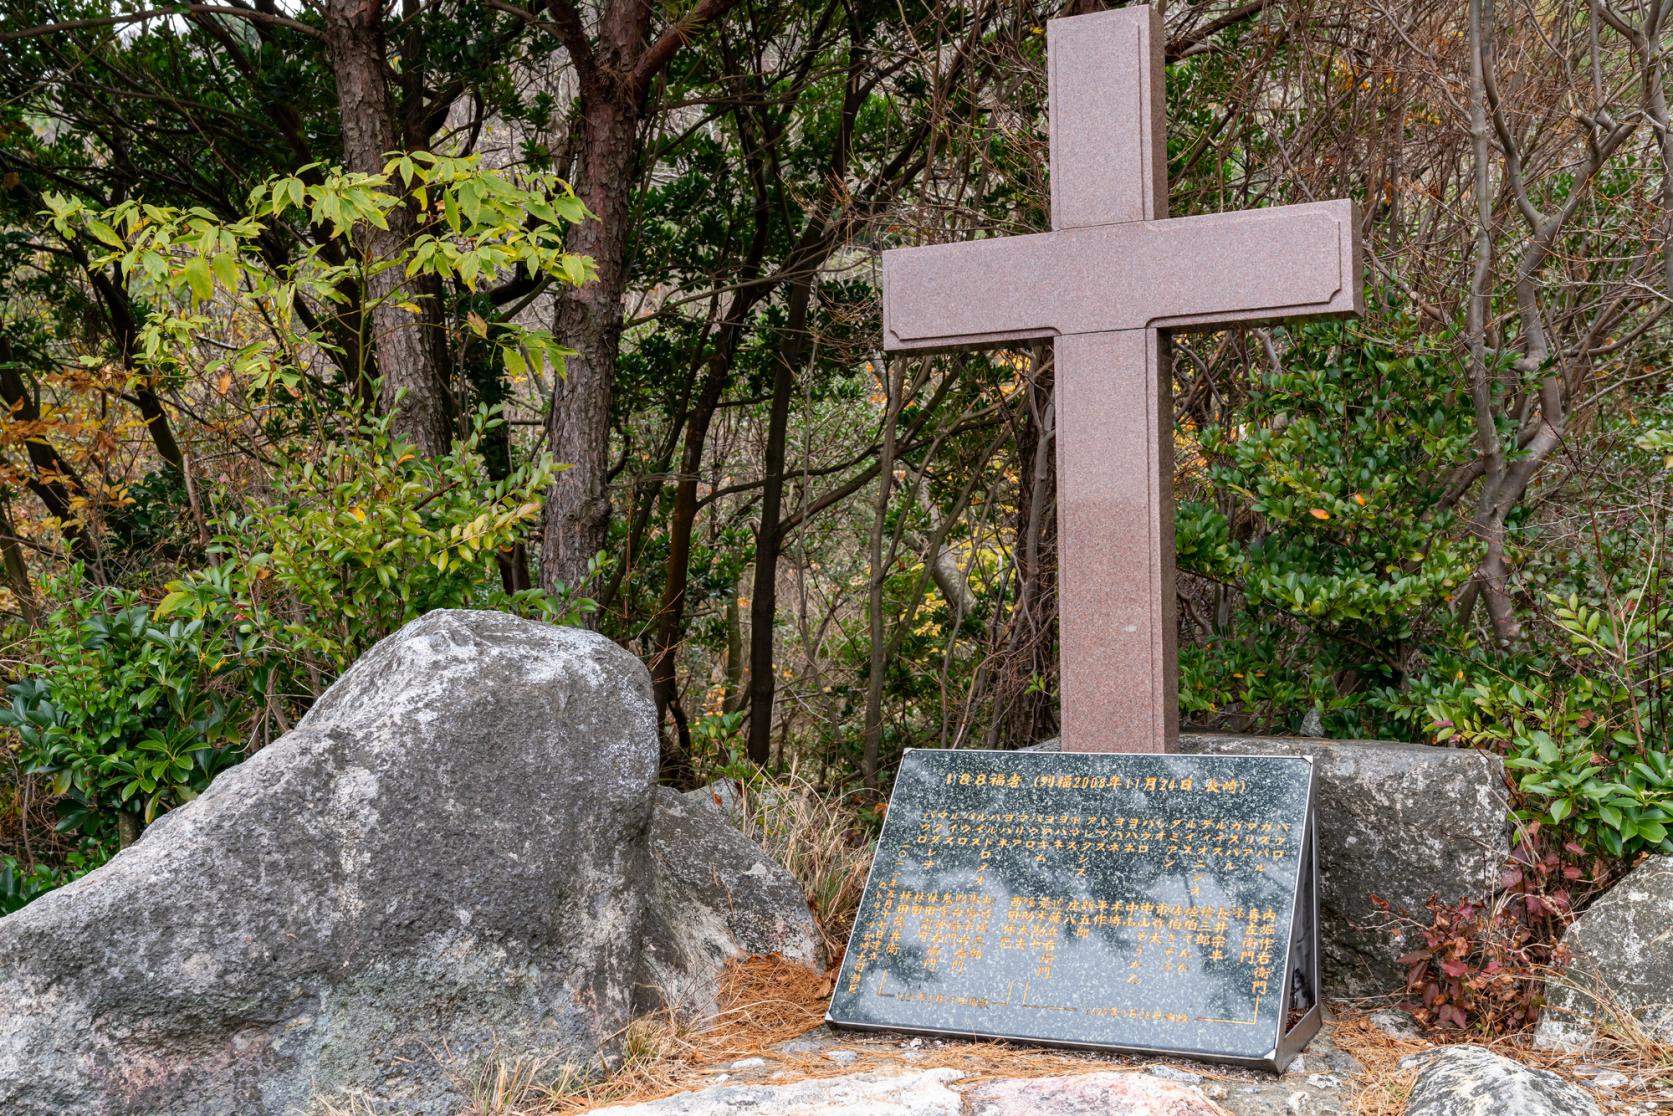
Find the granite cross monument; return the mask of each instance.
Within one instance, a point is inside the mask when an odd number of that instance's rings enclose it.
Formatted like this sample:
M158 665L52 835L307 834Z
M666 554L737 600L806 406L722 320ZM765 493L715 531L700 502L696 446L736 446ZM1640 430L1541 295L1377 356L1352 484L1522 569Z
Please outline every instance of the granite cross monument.
M1351 201L1336 201L1168 219L1162 29L1154 8L1136 7L1050 21L1048 29L1052 232L887 251L883 254L884 340L888 351L938 351L1051 339L1055 348L1062 743L1070 751L1173 751L1177 734L1171 391L1166 332L1290 317L1356 314L1361 307L1358 225Z

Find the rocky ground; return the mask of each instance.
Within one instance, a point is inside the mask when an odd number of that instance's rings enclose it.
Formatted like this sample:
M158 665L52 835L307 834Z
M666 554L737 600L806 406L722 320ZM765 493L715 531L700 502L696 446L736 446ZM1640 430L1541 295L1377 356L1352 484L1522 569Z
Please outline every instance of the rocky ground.
M1178 1059L1157 1060L1099 1053L834 1030L822 1023L818 983L800 982L779 964L757 961L733 971L721 1024L697 1035L646 1034L639 1053L603 1083L504 1111L522 1116L728 1116L739 1113L785 1116L1223 1116L1582 1116L1660 1116L1673 1113L1673 1054L1664 1048L1596 1047L1590 1055L1536 1050L1528 1041L1506 1040L1483 1046L1432 1041L1402 1012L1360 1004L1330 1012L1323 1030L1281 1076Z

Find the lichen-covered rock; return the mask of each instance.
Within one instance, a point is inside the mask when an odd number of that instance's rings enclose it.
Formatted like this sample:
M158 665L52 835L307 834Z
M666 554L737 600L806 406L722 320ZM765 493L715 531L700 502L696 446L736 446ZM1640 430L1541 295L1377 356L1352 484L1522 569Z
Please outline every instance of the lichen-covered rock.
M312 1096L363 1093L379 1112L450 1116L466 1104L471 1080L489 1059L526 1056L592 1065L630 1018L658 749L647 673L637 659L603 637L493 613L433 612L376 645L332 687L292 733L220 777L199 799L167 816L102 869L0 921L0 1111L10 1116L277 1116L303 1110Z
M1207 1099L1197 1087L1144 1073L1122 1072L1098 1072L1055 1077L1002 1079L978 1084L965 1092L967 1116L1107 1116L1113 1112L1128 1116L1228 1116L1227 1110Z
M722 1085L646 1103L595 1109L592 1116L734 1116L739 1112L780 1116L962 1116L962 1098L949 1085L964 1075L956 1069L940 1068L920 1071L866 1073L781 1084Z
M668 788L659 788L651 835L651 871L640 982L642 1001L669 1006L691 1019L703 1019L714 1015L721 971L732 957L773 954L820 971L826 962L822 938L798 882L720 812Z
M1352 996L1386 993L1403 987L1403 973L1396 959L1410 948L1402 924L1374 903L1373 896L1387 902L1393 914L1405 913L1427 922L1426 902L1433 896L1444 903L1490 895L1508 855L1508 801L1501 759L1487 752L1380 741L1352 741L1182 733L1179 750L1186 753L1307 755L1317 760L1322 978L1327 993Z
M1401 1066L1419 1070L1404 1111L1405 1116L1602 1116L1599 1107L1584 1090L1547 1071L1534 1069L1475 1045L1450 1045L1405 1058Z
M1535 1044L1548 1049L1574 1049L1588 1046L1594 1034L1598 1012L1620 1010L1634 1015L1638 1026L1660 1041L1673 1044L1673 857L1652 857L1619 881L1569 927L1561 941L1573 959L1568 972L1548 983L1546 1005L1536 1032Z

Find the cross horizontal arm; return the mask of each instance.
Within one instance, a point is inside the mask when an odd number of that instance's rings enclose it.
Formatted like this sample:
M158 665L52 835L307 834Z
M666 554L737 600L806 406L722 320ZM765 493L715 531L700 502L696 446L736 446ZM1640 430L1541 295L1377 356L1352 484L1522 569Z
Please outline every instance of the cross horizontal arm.
M1063 229L1054 232L886 251L883 255L884 347L892 351L930 351L989 346L1016 341L1141 328L1212 328L1231 323L1301 316L1357 314L1362 309L1358 227L1351 201L1334 201L1251 211Z

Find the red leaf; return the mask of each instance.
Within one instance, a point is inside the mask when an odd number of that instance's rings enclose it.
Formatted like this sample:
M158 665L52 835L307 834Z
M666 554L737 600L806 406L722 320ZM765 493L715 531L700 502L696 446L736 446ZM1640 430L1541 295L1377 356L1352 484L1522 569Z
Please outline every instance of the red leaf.
M1430 950L1420 950L1403 955L1396 960L1397 965L1412 966L1420 962L1428 960L1434 956Z
M1464 961L1448 960L1441 963L1441 969L1449 977L1458 978L1463 976L1469 971L1469 967Z

